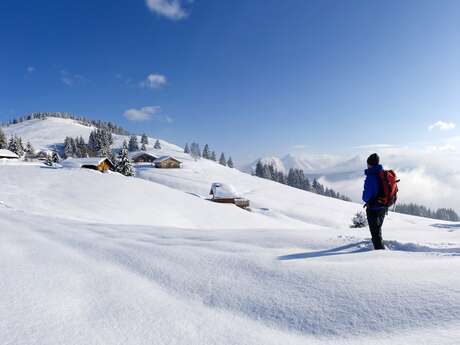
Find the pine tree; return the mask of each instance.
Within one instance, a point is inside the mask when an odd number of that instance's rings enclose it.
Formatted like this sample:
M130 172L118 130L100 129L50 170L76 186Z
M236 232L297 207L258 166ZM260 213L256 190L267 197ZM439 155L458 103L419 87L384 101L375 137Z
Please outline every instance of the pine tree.
M231 168L234 168L234 164L232 159L231 156L230 156L227 162L227 166Z
M144 143L142 143L141 148L142 151L146 151L146 144Z
M6 149L8 144L7 145L7 140L6 136L1 128L0 129L0 149Z
M157 139L154 145L154 149L161 149L162 147L159 140Z
M88 155L88 148L83 138L83 137L80 136L80 137L76 139L76 157L82 158L86 158Z
M126 142L126 140L123 144L122 148L119 153L117 161L116 170L116 171L125 176L134 176L134 170L132 165L130 161L129 162L128 150L128 146Z
M210 159L211 157L210 149L209 148L208 144L205 144L202 155L202 157L206 159Z
M263 177L263 165L261 161L259 160L256 164L255 171L255 175L259 177Z
M192 157L196 160L200 158L201 158L201 152L200 147L198 143L193 142L190 147L191 153L190 153Z
M51 154L51 159L53 163L59 163L60 161L59 154L58 156L57 152L53 151L52 156Z
M25 149L26 159L30 159L34 157L35 157L35 151L31 143L29 142L28 141Z
M269 166L270 165L264 164L263 166L262 173L262 177L266 179L273 180L272 172Z
M9 150L15 153L19 156L22 157L24 154L24 147L23 147L21 138L15 135L12 137L11 137L8 143L8 150Z
M217 158L216 153L215 151L212 151L211 156L210 160L211 159L213 161L217 162Z
M70 137L66 137L64 141L64 158L74 157L74 150L72 146L71 139Z
M357 212L352 219L352 225L349 227L354 228L362 228L367 226L368 225L366 215L362 212Z
M134 151L138 151L139 149L138 141L137 136L133 135L132 135L129 140L128 149L130 152Z
M221 153L219 160L219 164L224 165L222 166L226 166L227 165L226 160L224 153Z
M187 142L184 149L184 153L189 154L190 154L190 149L188 144Z
M148 145L149 142L148 139L147 135L144 133L143 135L142 133L141 140L141 144Z

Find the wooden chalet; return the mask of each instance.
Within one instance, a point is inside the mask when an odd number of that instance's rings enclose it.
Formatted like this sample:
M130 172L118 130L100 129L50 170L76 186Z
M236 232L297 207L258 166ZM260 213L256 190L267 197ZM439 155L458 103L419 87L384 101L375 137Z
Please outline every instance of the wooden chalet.
M5 149L0 149L0 159L19 159L19 156L15 153L9 150Z
M115 166L108 158L104 157L94 157L89 158L81 158L75 159L71 158L63 162L63 166L67 166L69 167L96 170L101 172L105 172L109 170L114 170Z
M172 169L175 168L181 168L182 164L182 162L178 160L171 156L164 156L155 160L154 163L156 168Z
M236 191L233 186L222 183L213 183L211 187L210 193L211 197L211 201L219 203L227 203L234 204L239 207L244 208L248 208L250 205L250 200L240 197Z
M131 159L133 163L152 163L159 158L159 157L152 154L144 151L139 151L141 152L137 152L131 155Z

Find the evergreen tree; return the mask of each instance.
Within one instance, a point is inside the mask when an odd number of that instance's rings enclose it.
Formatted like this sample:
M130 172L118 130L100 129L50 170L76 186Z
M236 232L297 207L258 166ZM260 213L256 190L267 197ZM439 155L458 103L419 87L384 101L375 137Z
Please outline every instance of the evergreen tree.
M88 156L88 150L87 145L84 140L83 137L80 136L80 137L76 139L76 157L83 158L89 157Z
M362 228L367 226L368 225L367 220L367 218L364 212L357 212L352 219L352 225L349 227L354 228Z
M60 161L59 154L58 156L57 152L53 151L52 156L51 154L51 159L53 163L59 163Z
M191 145L190 149L191 151L191 156L196 160L200 158L201 158L201 152L200 147L198 143L193 142Z
M1 128L0 129L0 149L6 149L8 144L7 145L7 140L6 136Z
M64 158L74 157L75 151L74 153L74 149L72 145L71 139L70 137L66 137L64 141Z
M273 176L269 166L266 164L263 165L262 173L262 177L266 179L273 180Z
M9 150L15 153L19 156L22 157L24 153L24 147L23 147L21 138L14 135L15 136L11 137L8 143L8 150Z
M31 143L29 142L28 141L25 150L26 158L29 159L35 157L35 151Z
M231 168L234 168L234 164L232 159L231 156L230 156L227 162L227 166Z
M256 163L255 174L255 175L259 177L263 177L263 165L261 161L260 160Z
M134 176L134 170L132 165L130 161L129 162L128 150L128 146L126 142L126 140L123 144L122 148L119 153L117 161L116 170L118 172L125 176Z
M202 157L206 159L210 159L211 157L210 149L209 148L208 144L205 144L202 155Z
M226 160L224 153L221 153L219 160L219 164L224 165L222 166L226 166L227 165Z
M144 143L142 143L141 148L142 151L146 151L146 144Z
M138 151L139 149L138 141L137 136L133 135L132 135L129 140L128 149L130 152L134 151Z
M141 144L148 145L149 142L148 139L147 135L144 133L143 135L142 133L141 140Z
M190 154L190 149L188 144L187 142L184 149L184 153L189 154Z
M156 142L155 140L154 149L161 149L162 147L159 140L157 138Z
M93 157L106 157L111 154L111 146L113 143L113 138L111 132L108 130L103 128L101 129L97 128L91 132L88 140L87 150L89 155Z
M210 160L211 159L213 161L217 162L217 158L216 153L215 151L212 151L211 156Z

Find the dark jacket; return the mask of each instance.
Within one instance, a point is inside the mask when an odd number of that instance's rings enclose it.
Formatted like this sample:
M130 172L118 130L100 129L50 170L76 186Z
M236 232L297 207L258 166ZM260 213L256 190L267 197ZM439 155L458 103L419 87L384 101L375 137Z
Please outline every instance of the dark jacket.
M383 193L380 179L378 175L383 169L382 165L379 164L365 170L366 179L365 180L363 193L362 200L367 204L368 208L372 210L377 209L381 209L385 207L378 203L377 200L378 196Z

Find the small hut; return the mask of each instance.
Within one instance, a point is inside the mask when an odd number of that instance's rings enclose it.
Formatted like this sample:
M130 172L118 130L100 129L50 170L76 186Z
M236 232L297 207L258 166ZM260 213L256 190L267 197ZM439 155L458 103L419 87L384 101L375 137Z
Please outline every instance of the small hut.
M19 156L15 153L9 150L5 149L0 149L0 159L19 159Z
M178 160L171 156L162 156L154 161L155 167L158 168L172 169L173 168L181 168L182 162Z
M131 155L131 159L133 162L134 163L152 163L159 158L159 157L144 151L139 151L141 152L137 152Z
M104 157L95 157L93 158L81 158L75 159L71 158L63 162L63 166L68 167L75 168L79 168L95 170L102 172L106 172L108 170L114 170L115 166L108 158Z
M249 200L244 198L240 197L233 186L227 184L221 183L213 183L211 187L210 193L211 197L211 201L221 203L230 203L242 208L249 208L250 204Z

